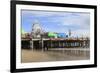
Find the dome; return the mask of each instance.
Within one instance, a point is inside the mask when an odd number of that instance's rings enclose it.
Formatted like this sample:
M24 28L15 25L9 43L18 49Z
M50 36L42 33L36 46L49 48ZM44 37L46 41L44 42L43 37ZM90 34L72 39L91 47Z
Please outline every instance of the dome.
M35 20L32 26L32 36L37 38L38 36L39 38L42 33L42 29L40 23L36 20Z
M22 28L21 30L21 34L25 34L26 33Z

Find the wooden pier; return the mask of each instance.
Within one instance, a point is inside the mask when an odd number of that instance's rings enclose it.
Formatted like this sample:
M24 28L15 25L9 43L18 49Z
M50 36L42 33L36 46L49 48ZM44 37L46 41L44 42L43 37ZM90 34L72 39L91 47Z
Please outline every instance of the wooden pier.
M44 39L24 39L20 40L22 41L22 49L24 45L25 46L31 46L28 48L35 49L40 49L49 48L47 49L54 48L80 48L78 47L83 48L89 48L90 44L90 40L88 39L63 39L59 38L55 39L51 38L47 39L42 38Z

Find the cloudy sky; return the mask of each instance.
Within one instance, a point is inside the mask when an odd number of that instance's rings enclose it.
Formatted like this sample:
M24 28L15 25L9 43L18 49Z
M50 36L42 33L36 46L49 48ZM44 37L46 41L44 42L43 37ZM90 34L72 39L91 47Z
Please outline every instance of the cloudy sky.
M89 36L90 34L90 15L89 13L75 12L62 12L58 11L60 12L56 11L58 12L50 11L42 11L26 10L21 10L21 19L22 29L26 32L31 32L32 28L32 23L33 25L34 21L38 21L44 31L49 32L53 32L64 33L68 34L68 33L69 28L72 32L72 36Z

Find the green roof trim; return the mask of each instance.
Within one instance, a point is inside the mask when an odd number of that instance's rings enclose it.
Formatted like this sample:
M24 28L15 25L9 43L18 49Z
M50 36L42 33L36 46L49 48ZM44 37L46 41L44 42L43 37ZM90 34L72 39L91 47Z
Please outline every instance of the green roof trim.
M49 32L48 35L50 37L57 37L57 34L53 32Z
M25 34L26 33L22 28L21 30L21 34Z

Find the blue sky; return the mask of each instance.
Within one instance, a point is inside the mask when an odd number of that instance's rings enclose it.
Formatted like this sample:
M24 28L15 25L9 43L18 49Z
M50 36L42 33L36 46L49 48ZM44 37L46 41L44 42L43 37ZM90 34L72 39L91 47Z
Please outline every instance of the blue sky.
M21 10L21 16L22 20L21 21L22 29L26 32L31 32L32 28L32 23L33 25L34 21L38 21L40 24L43 30L47 32L53 32L64 33L68 34L68 30L71 29L72 33L72 36L89 36L90 34L90 14L88 13L70 12L62 12L58 11L60 12L56 11L58 12L50 11L43 11L27 10Z

